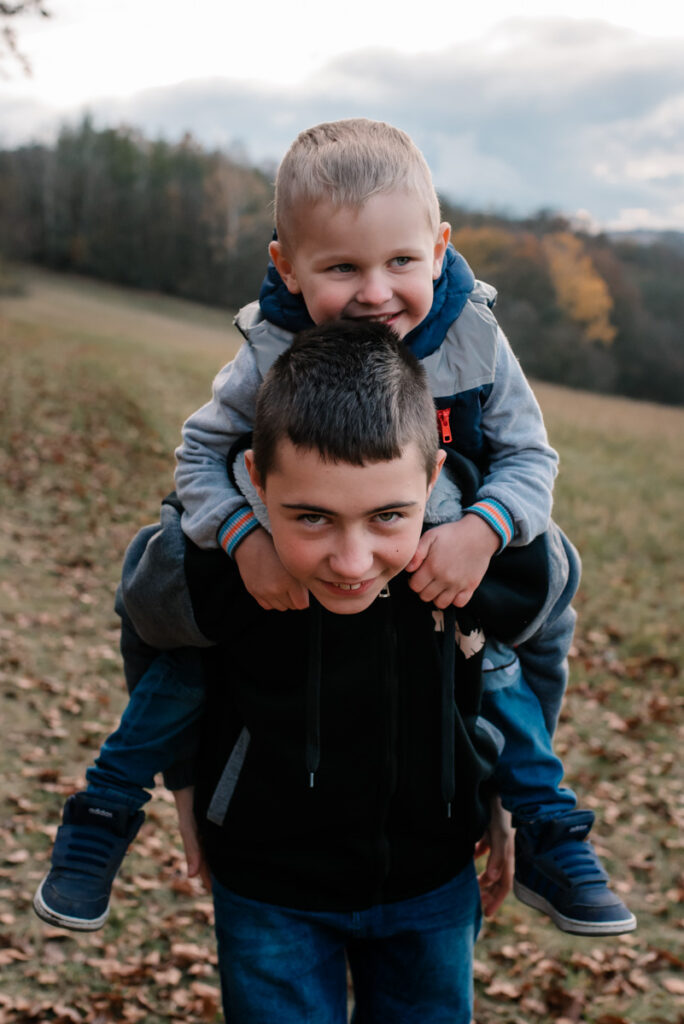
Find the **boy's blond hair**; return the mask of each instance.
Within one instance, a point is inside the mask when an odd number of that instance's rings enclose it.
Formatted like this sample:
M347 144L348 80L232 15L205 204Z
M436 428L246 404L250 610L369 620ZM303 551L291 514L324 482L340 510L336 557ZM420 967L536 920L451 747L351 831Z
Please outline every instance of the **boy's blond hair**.
M300 133L291 145L281 163L276 177L274 206L276 227L280 242L293 244L295 214L302 204L312 205L322 200L341 206L361 207L371 196L395 190L413 191L424 201L427 220L436 235L440 221L439 203L428 166L421 152L405 132L386 123L362 118L354 118L319 124Z

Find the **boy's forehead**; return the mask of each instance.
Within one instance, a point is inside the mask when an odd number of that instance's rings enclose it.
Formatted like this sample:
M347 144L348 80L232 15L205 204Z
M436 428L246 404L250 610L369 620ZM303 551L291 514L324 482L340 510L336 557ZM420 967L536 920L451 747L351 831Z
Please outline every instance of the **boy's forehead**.
M357 203L338 202L331 196L311 198L301 197L292 203L286 215L286 239L282 239L292 251L309 240L317 227L318 216L334 217L338 214L348 215L351 222L363 223L363 216L368 207L368 202L376 198L382 199L389 213L394 200L405 207L407 201L415 207L416 226L421 230L426 227L432 232L434 227L430 211L423 197L415 191L402 188L395 188L390 190L379 192ZM331 241L327 235L326 243Z
M393 459L359 464L342 460L336 461L325 457L318 449L296 446L286 437L277 442L271 469L265 484L267 505L270 498L281 504L306 505L328 508L332 511L357 507L364 510L416 500L422 496L427 484L425 467L417 445L413 441L405 447L399 457Z

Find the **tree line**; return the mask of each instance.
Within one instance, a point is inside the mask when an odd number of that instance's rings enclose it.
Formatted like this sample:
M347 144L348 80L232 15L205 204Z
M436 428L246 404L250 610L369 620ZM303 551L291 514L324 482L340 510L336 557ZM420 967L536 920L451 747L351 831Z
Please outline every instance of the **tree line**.
M266 248L272 234L272 176L237 155L205 150L188 134L180 142L150 141L131 128L96 129L87 118L76 128L64 128L53 146L34 144L0 152L0 252L5 256L234 309L256 297L265 268ZM443 202L444 217L452 223L454 242L478 275L498 288L497 315L528 375L568 385L672 404L684 404L684 249L666 238L647 244L576 232L565 219L545 211L524 221L477 213Z

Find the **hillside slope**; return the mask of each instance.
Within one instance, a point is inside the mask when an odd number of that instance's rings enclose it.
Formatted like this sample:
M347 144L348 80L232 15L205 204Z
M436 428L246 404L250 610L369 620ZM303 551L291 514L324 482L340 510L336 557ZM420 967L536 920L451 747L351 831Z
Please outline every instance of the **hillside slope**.
M45 869L63 798L81 785L88 760L115 723L124 701L112 601L123 552L136 527L155 518L160 497L172 486L173 452L183 417L207 398L212 375L231 355L238 341L229 316L193 304L31 270L24 295L0 301L0 439L0 687L3 715L0 881L0 1022L209 1021L220 1018L209 897L186 880L169 797L159 790L115 890L111 920L101 933L78 936L43 926L30 911L32 894ZM676 1024L682 965L681 785L682 701L681 693L684 539L682 535L684 411L543 386L536 389L562 462L555 516L582 551L585 567L571 686L558 736L570 783L597 814L596 838L619 888L640 920L636 934L602 943L562 934L510 896L497 920L486 924L477 951L477 1023L583 1021L593 1024Z

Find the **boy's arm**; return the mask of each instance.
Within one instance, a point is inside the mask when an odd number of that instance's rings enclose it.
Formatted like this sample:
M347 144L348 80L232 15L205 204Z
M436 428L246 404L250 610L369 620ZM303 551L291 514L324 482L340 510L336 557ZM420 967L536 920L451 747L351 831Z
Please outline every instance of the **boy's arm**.
M194 786L189 786L172 792L176 805L180 832L186 858L187 874L189 878L198 876L207 892L212 892L212 886L210 870L205 859L194 814Z
M183 441L176 451L177 464L175 474L176 489L184 510L182 523L185 534L200 548L211 549L221 546L232 556L240 543L258 524L244 498L232 485L227 472L226 458L234 442L252 429L256 397L262 379L250 346L246 342L240 348L234 360L218 373L213 383L211 400L190 416L183 426Z
M478 878L480 888L484 915L491 918L500 907L512 886L514 867L514 833L511 827L511 816L501 805L500 797L494 796L491 802L491 817L487 830L476 846L474 854L476 859L489 853L485 868Z
M492 557L508 546L525 546L547 529L550 520L553 487L559 458L549 444L540 408L503 332L499 328L495 373L492 389L483 407L482 427L490 448L488 469L479 487L462 509L462 518L449 522L449 515L441 515L438 520L441 524L423 535L416 553L407 568L412 575L411 587L425 600L443 608L453 603L460 607L465 606L484 577Z
M260 526L249 504L230 481L225 460L236 440L252 428L257 394L262 377L250 345L244 343L233 362L221 370L213 382L212 400L196 412L184 423L182 444L176 451L177 465L175 477L177 492L184 508L182 524L185 533L199 548L212 550L219 547L235 560L246 589L265 610L302 609L308 607L308 591L283 568L270 537Z
M523 547L547 529L551 514L554 481L558 470L558 456L549 443L540 407L524 374L503 332L499 329L495 376L491 392L483 407L482 426L490 451L487 470L471 510L485 519L500 536L500 549L509 543ZM510 522L501 526L497 515L499 505L510 518Z

